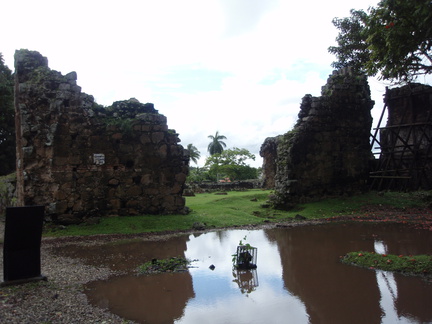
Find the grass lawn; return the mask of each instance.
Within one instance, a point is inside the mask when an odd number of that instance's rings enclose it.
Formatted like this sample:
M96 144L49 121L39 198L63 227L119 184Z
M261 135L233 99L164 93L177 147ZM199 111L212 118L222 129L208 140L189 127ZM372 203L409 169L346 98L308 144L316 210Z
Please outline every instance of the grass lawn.
M220 195L213 193L198 194L194 197L186 197L186 204L192 211L187 215L151 215L112 217L102 218L100 224L90 225L71 225L61 229L57 227L48 227L45 231L44 236L68 236L106 234L134 234L148 232L156 232L190 230L197 225L203 225L207 228L216 228L251 225L256 224L258 225L271 222L290 222L298 214L309 220L354 215L362 217L368 215L368 206L397 208L402 214L406 208L423 207L431 201L431 193L420 192L410 193L402 193L392 192L384 193L370 192L360 195L349 197L328 198L321 201L298 205L295 209L287 211L276 210L263 207L272 191L255 189L255 190L229 192L225 195Z

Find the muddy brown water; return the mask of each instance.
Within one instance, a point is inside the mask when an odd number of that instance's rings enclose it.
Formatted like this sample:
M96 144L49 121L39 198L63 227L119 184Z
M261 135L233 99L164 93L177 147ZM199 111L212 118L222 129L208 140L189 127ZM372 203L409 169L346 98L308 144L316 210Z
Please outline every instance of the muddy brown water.
M361 250L382 253L411 255L432 253L432 231L417 230L394 224L338 224L257 230L227 230L196 235L180 235L161 242L138 241L113 243L90 247L70 246L63 248L57 252L70 257L79 258L90 264L108 266L113 269L128 271L129 274L87 284L86 293L91 303L128 319L141 323L234 323L238 324L269 323L330 323L334 324L359 323L432 323L432 283L417 277L408 277L388 272L358 268L340 263L338 258L348 252ZM138 265L155 258L161 259L175 256L197 259L188 272L137 276L133 271ZM232 255L241 239L258 248L257 269L252 271L237 271L232 269ZM209 265L215 265L214 271L210 269Z

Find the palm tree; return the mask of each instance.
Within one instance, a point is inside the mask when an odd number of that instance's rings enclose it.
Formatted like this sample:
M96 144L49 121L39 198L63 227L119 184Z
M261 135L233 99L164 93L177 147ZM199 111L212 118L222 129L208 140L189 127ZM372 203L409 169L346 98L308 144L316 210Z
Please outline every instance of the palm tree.
M223 152L225 146L227 145L221 140L228 139L223 135L219 135L219 134L218 130L215 135L215 136L211 135L207 136L212 140L208 146L208 152L212 155L219 153L219 154Z
M189 152L190 159L196 164L198 163L198 159L200 158L200 153L196 147L192 144L188 144L187 147L187 149Z

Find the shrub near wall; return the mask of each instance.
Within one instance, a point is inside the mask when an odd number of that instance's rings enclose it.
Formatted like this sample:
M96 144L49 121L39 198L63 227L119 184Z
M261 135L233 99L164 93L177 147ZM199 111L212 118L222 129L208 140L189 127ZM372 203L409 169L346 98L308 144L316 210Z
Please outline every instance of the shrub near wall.
M4 214L5 212L6 207L15 206L16 206L16 175L17 174L13 173L8 175L0 177L0 215Z

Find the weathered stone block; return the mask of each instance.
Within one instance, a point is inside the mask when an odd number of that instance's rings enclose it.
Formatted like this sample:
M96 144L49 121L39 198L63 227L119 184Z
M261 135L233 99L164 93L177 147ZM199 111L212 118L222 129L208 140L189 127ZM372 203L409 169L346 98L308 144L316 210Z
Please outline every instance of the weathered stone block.
M121 200L119 199L113 199L109 200L109 202L110 206L111 204L111 209L115 210L119 210L121 207Z
M67 196L64 191L59 190L54 192L54 199L59 200L63 200L67 198Z
M175 180L179 183L185 183L187 176L187 175L183 173L179 173L175 175Z
M141 184L145 186L146 186L152 183L152 178L150 174L143 174L141 178Z
M69 81L70 82L76 81L77 79L77 73L74 71L72 71L65 75L65 79Z
M110 179L108 183L109 185L114 186L118 186L120 182L118 179Z
M123 134L121 133L116 133L114 134L110 137L114 140L121 140L123 138Z
M130 208L132 207L136 207L140 206L140 201L136 200L129 200L128 202L127 200L126 207Z
M55 205L55 211L57 214L61 214L65 212L67 209L67 202L64 200L58 200Z
M158 150L158 153L159 157L165 159L167 157L168 153L168 149L167 145L161 145Z
M155 132L151 134L152 141L154 144L158 144L163 141L163 140L165 136L166 135L162 132Z
M141 186L133 186L127 190L127 195L130 196L138 196L142 194L142 190Z

